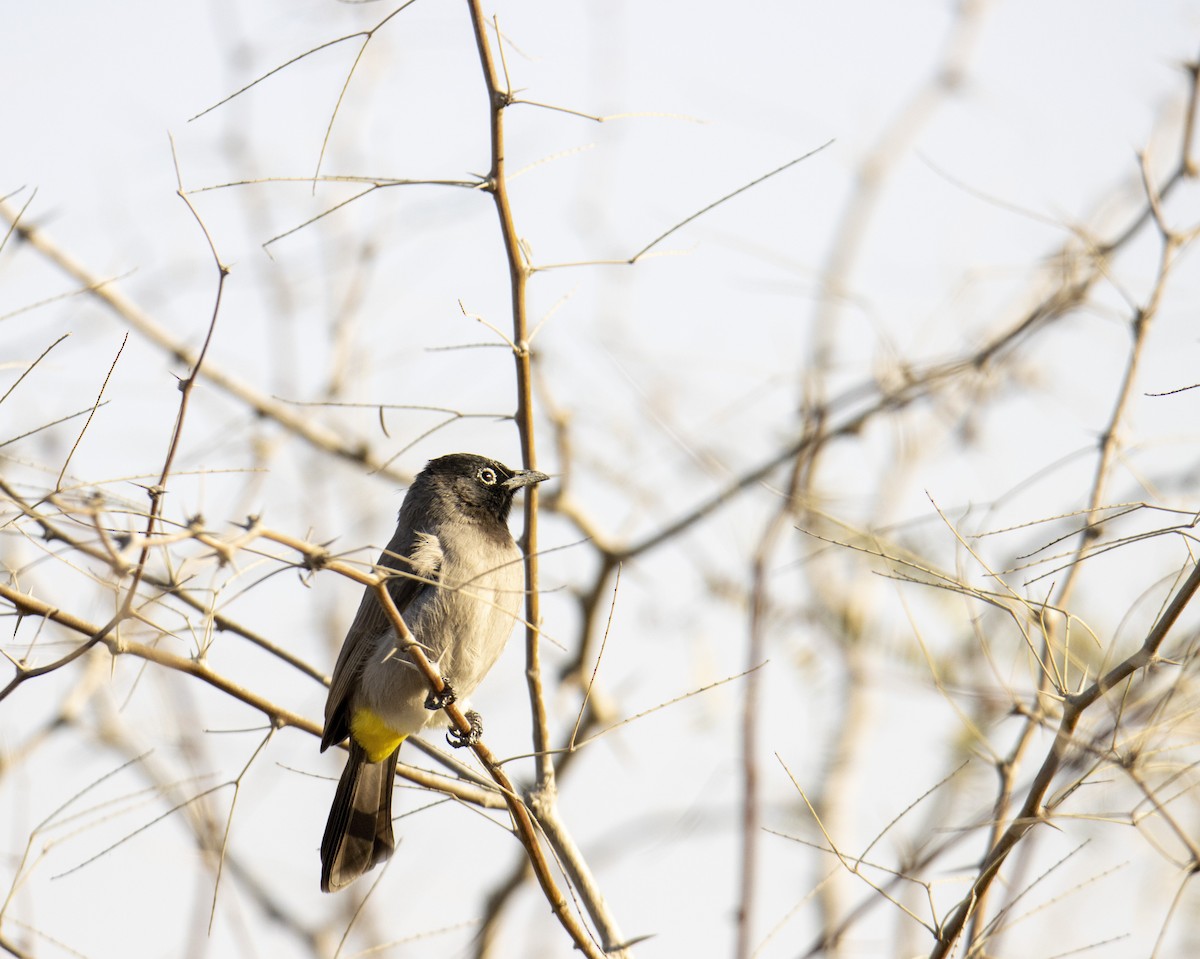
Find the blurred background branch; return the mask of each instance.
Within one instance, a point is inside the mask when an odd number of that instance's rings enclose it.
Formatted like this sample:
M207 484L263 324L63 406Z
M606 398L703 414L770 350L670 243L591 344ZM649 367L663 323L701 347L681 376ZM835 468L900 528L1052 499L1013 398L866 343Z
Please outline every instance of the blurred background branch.
M0 169L0 601L9 674L0 679L0 809L5 810L0 947L15 956L138 954L488 955L975 956L1186 954L1197 940L1197 689L1195 368L1198 22L1187 4L1099 11L1083 4L1031 9L999 1L827 8L430 4L232 5L216 0L182 14L86 11L66 29L49 9L23 12L29 43L6 57L9 143ZM486 750L452 757L430 736L400 769L394 860L335 898L317 892L317 845L337 766L315 751L327 672L408 480L427 458L461 448L555 474L523 507L529 593L521 632L475 698L488 726Z

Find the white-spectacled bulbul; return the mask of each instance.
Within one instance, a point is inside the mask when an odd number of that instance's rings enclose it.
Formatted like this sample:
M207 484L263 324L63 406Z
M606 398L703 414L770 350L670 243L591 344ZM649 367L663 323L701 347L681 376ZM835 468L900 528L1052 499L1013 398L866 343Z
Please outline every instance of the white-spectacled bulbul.
M377 563L378 567L396 571L387 588L415 642L438 669L453 697L463 700L474 691L499 656L518 617L524 591L523 559L506 524L516 490L547 480L541 472L511 470L494 460L460 452L431 460L415 480L401 505L396 532ZM389 857L394 849L390 804L399 747L406 737L445 717L440 708L452 700L432 695L430 683L411 661L372 589L367 588L337 658L326 705L321 751L349 737L349 756L337 787L321 847L321 890L335 892ZM451 744L466 745L473 738L460 735ZM470 716L476 739L478 716Z

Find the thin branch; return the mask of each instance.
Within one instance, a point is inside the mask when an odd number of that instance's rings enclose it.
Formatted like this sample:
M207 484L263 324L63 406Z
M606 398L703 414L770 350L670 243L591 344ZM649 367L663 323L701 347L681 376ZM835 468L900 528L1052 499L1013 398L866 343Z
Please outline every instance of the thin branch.
M3 395L0 398L0 405L4 402L20 384L38 365L51 351L70 336L70 333L65 333L60 336L52 343L31 363L26 368Z
M61 488L62 482L71 461L94 417L96 411L101 405L103 396L118 362L128 341L128 333L126 333L118 350L108 370L85 423L70 450L58 475L55 486L56 490Z
M79 283L86 291L156 346L242 404L256 415L271 420L315 448L364 466L400 483L407 482L411 477L385 466L364 440L346 435L345 431L325 426L313 418L294 410L210 363L198 364L199 356L181 340L174 336L115 288L110 281L92 273L49 239L41 229L22 223L15 228L21 238L50 262ZM14 223L18 214L0 200L0 215Z
M278 65L190 118L189 122L194 121L230 102L264 81L316 53L352 39L363 37L367 40L386 23L416 1L408 1L390 13L369 30L355 32L324 42L301 53ZM331 117L330 127L334 119Z
M677 223L633 254L626 262L632 265L642 258L661 242L685 226L730 200L812 157L829 147L835 141L831 139L817 147L746 183L729 193L710 203Z
M1026 794L1022 807L1001 836L988 852L970 889L938 931L936 944L930 955L931 959L946 959L960 936L966 923L999 874L1000 867L1020 841L1034 826L1043 821L1042 804L1057 773L1068 759L1076 728L1085 711L1091 704L1122 683L1134 673L1153 664L1158 659L1158 651L1183 611L1200 588L1200 566L1196 564L1161 616L1148 633L1140 649L1078 693L1067 697L1054 741Z

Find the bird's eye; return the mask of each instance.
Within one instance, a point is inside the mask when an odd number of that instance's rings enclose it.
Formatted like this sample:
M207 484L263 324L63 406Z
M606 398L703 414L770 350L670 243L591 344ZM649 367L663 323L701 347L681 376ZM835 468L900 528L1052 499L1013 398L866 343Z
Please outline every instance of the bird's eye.
M488 486L495 485L497 478L495 471L487 466L478 470L477 477L480 482Z

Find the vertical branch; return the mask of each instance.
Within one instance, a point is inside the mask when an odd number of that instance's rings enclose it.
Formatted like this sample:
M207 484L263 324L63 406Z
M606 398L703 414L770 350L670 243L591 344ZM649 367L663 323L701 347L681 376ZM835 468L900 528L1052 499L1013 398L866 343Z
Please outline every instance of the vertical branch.
M742 697L741 732L741 776L742 780L740 873L736 917L736 942L734 956L738 959L749 959L754 950L754 928L753 917L757 886L758 854L761 826L758 754L760 734L759 717L763 708L761 671L753 668L765 659L766 634L770 608L768 564L788 514L787 509L781 509L772 518L762 538L752 564L752 589L747 657L748 668Z
M540 659L540 598L538 589L537 488L526 489L522 543L526 582L526 672L533 726L533 739L537 783L528 806L554 851L577 896L597 929L604 954L616 957L628 955L621 933L582 855L556 814L556 791ZM478 0L467 0L490 106L491 162L485 189L492 194L501 230L509 272L513 330L512 341L516 371L517 401L516 417L525 469L537 468L533 414L532 360L528 340L526 286L531 273L516 228L507 189L506 174L504 111L513 100L505 66L502 86L487 35L488 24ZM525 806L510 802L515 815L526 815ZM503 40L497 39L497 48L503 68Z
M158 485L152 493L155 514L160 508L160 504L178 449L191 395L198 379L214 335L229 267L223 263L207 228L184 189L172 139L171 145L177 180L177 194L186 205L204 236L218 273L217 286L214 298L212 313L202 346L188 375L178 386L182 395L176 421ZM148 539L153 533L154 516L145 534ZM144 562L144 558L139 564L139 575Z
M749 634L746 656L746 674L741 706L742 819L741 824L742 842L738 896L736 944L734 954L737 959L749 959L755 952L754 906L758 885L758 855L761 833L761 799L759 781L760 716L767 706L763 701L763 671L756 668L768 659L766 646L771 607L770 580L770 561L781 537L789 528L806 483L813 456L820 447L819 437L811 447L805 446L796 456L791 467L786 491L778 508L770 518L761 537L752 562Z
M1163 222L1160 202L1161 194L1151 182L1145 153L1139 156L1140 170L1147 199L1147 208L1162 236L1157 275L1146 304L1132 306L1133 314L1129 324L1130 340L1125 366L1108 421L1100 437L1098 454L1083 525L1063 582L1058 590L1054 605L1065 610L1085 559L1101 532L1104 495L1120 450L1120 430L1134 391L1151 325L1159 309L1170 271L1183 240ZM1022 753L1039 725L1035 716L1027 719L1009 760L1001 767L1001 788L988 841L989 855L980 875L977 888L973 887L965 940L968 953L974 948L986 923L991 873L1003 858L996 859L1003 841L1029 813L1029 801L1019 819L1013 820L1002 833L1002 825L1008 817L1012 796L1008 789L1014 770L1013 761ZM1191 70L1192 86L1185 122L1179 171L1189 171L1188 153L1198 104L1196 72ZM1060 617L1048 618L1043 632L1042 655L1047 662L1054 655L1056 627L1060 625ZM1050 682L1047 672L1042 671L1038 681L1038 696L1046 690ZM1064 675L1070 661L1064 649L1062 654ZM1066 695L1071 687L1069 682L1055 694Z
M838 332L846 327L842 319L855 273L892 174L939 109L960 87L981 33L987 0L960 0L954 6L950 25L934 68L926 80L917 87L869 147L856 168L854 187L832 230L827 257L820 270L810 350L803 374L800 407L812 424L814 462L809 463L808 477L817 475L816 456L822 452L828 396L828 376L838 359L836 355ZM842 792L849 782L849 768L840 749L831 749L821 777L820 795L814 800L823 820L836 833L840 833L848 798ZM861 724L851 720L862 715L864 693L855 685L861 673L862 653L854 648L837 646L833 652L843 660L846 688L841 702L847 722L835 724L839 746L862 732ZM821 884L817 896L826 929L835 929L845 908L841 879ZM829 941L830 951L837 951L837 941Z
M982 26L985 0L959 0L939 60L932 75L914 93L866 153L855 174L855 187L834 229L827 259L820 272L817 311L820 321L815 326L808 376L814 378L808 400L810 405L819 406L824 398L823 374L834 361L834 332L841 328L839 320L845 298L849 295L851 277L862 253L871 221L883 196L888 179L919 133L932 118L943 101L960 87Z
M478 0L467 0L490 106L491 162L485 189L492 194L500 225L509 272L517 394L516 417L524 469L537 469L533 416L531 360L528 338L526 287L531 271L525 259L517 233L507 190L506 173L504 111L513 100L507 81L501 85L487 34L487 22ZM533 735L538 783L545 785L553 780L553 768L549 755L549 732L544 703L540 657L540 600L538 587L537 488L528 486L525 493L524 530L521 541L524 557L526 588L525 624L527 676L533 724Z
M214 335L226 279L230 270L222 261L207 228L184 190L173 139L171 145L177 180L177 194L185 203L204 236L218 273L218 278L211 316L202 346L188 375L179 385L181 396L174 426L158 482L148 490L151 506L144 533L144 542L134 570L133 578L122 606L122 617L128 613L146 569L153 536L161 516L163 499L179 447L192 393L198 379Z

